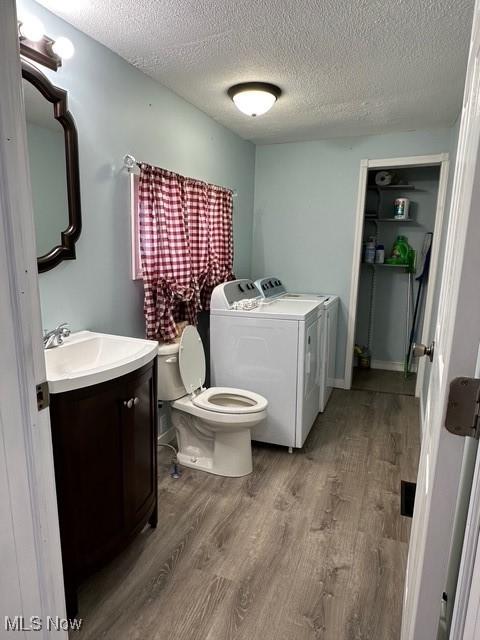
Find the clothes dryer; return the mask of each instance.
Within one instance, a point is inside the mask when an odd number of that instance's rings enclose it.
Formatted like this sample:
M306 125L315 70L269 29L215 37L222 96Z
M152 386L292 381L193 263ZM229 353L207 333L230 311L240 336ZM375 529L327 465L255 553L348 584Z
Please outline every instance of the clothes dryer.
M318 343L319 347L318 360L320 364L320 378L319 382L320 388L319 409L322 413L326 407L335 383L336 352L338 317L339 299L338 295L315 293L296 293L287 291L279 277L266 277L254 281L261 296L267 299L278 299L302 301L308 300L316 301L322 306L323 320L319 326L321 332Z

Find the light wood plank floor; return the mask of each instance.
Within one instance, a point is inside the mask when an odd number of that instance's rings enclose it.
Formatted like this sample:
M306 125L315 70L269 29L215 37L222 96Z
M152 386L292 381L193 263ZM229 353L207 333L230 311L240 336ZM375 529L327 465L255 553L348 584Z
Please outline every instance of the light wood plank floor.
M254 444L254 474L242 479L226 479L187 469L178 481L167 474L169 455L161 454L159 492L159 527L155 530L147 528L123 554L81 588L79 616L84 619L83 630L74 636L86 639L201 640L398 640L400 633L400 619L410 520L400 515L400 479L415 481L419 449L418 403L413 397L372 392L335 390L325 414L318 418L304 449L290 456L284 448Z

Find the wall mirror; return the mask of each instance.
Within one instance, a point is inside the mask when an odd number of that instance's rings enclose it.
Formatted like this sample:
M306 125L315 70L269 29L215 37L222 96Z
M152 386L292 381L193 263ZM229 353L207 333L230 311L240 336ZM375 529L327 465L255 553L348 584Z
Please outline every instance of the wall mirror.
M35 67L22 60L22 80L25 104L30 170L38 256L37 259L39 272L50 270L63 260L75 258L75 244L81 232L81 215L78 146L77 132L73 118L67 108L67 92L55 86Z

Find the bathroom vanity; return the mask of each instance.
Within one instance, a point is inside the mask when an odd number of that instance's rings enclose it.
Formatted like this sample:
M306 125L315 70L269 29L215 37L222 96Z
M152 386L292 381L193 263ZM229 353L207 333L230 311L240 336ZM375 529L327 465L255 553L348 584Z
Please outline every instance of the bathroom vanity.
M70 617L78 611L77 588L81 582L120 552L148 523L154 528L157 523L156 409L156 356L147 363L128 373L100 383L50 395L51 424L67 610ZM51 350L53 357L57 357L66 346ZM86 340L81 345L84 352L89 348Z

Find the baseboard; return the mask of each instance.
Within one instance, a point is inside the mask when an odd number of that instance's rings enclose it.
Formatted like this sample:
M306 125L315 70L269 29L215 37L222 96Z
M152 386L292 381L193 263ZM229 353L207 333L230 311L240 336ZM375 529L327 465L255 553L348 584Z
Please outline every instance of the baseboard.
M371 360L371 369L378 369L392 371L404 371L404 362L375 360ZM417 370L416 364L411 367L411 371L414 372Z
M158 435L157 442L159 444L168 444L174 440L175 438L175 431L174 427L171 427L164 432Z
M332 381L332 387L334 388L345 389L346 387L345 380L342 378L337 378Z

